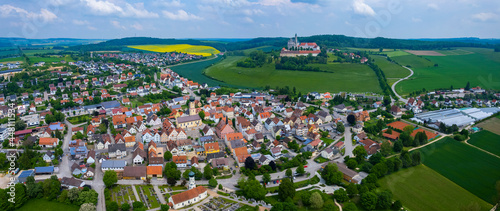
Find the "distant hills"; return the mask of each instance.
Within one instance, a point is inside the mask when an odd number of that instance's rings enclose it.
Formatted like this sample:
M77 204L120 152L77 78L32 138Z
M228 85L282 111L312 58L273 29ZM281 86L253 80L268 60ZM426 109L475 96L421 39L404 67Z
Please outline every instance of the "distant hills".
M43 39L5 38L0 38L0 47L17 46L51 45L58 46L69 46L68 50L75 51L85 51L121 50L130 45L163 44L181 44L202 45L211 46L221 51L242 50L262 46L270 46L281 47L285 46L289 38L283 37L266 37L250 39L221 39L169 39L146 37L128 37L126 38L107 40L59 38ZM314 42L323 47L328 47L339 48L344 47L367 48L378 48L424 50L431 49L443 49L455 47L485 47L492 48L496 45L500 45L500 39L460 38L452 38L434 39L430 38L416 39L399 39L376 37L378 38L363 38L351 37L343 35L316 35L307 37L299 37L299 42Z

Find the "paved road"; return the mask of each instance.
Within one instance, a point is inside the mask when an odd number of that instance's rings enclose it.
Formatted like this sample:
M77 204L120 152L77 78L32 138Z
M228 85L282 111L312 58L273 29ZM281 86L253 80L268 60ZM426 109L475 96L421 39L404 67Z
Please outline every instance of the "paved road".
M401 67L408 69L411 73L407 77L403 78L402 78L394 83L391 88L392 88L392 90L399 99L401 101L405 103L406 104L408 100L401 97L396 91L395 86L400 82L407 79L413 75L414 74L413 70L407 67L403 66Z
M344 138L344 144L345 150L344 157L347 156L353 157L352 150L353 152L354 147L352 143L352 134L350 125L345 127Z

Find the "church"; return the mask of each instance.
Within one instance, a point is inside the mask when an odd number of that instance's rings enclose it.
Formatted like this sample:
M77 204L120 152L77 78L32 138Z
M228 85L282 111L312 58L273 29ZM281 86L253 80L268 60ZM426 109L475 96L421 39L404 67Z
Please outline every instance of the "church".
M297 34L295 34L295 37L290 39L287 44L287 48L283 48L281 51L280 56L292 57L301 56L306 56L310 54L313 56L317 56L321 51L319 46L315 43L299 43L298 41Z
M169 206L174 209L178 209L187 206L200 202L208 196L207 190L205 187L201 186L196 187L195 178L195 174L191 171L189 174L189 183L188 190L184 192L174 195L170 196L169 201Z

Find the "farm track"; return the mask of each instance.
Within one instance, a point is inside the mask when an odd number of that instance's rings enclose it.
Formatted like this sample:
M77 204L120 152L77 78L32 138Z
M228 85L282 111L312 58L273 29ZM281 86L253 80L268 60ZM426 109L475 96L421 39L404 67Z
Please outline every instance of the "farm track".
M491 155L496 157L500 159L500 156L497 155L488 151L473 145L467 142L471 139L469 138L471 137L467 138L464 142L468 145L484 152Z
M407 67L403 66L402 67L407 69L411 72L410 75L409 75L404 78L402 78L397 81L391 86L392 90L398 98L398 99L406 104L408 100L403 98L397 93L395 88L398 83L409 78L414 74L413 70Z

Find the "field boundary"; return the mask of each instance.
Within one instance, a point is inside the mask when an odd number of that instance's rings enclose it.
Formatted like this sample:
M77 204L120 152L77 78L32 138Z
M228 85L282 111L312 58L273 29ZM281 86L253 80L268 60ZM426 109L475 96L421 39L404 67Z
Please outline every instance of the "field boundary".
M500 159L500 156L497 155L488 151L473 145L469 143L468 142L468 141L470 138L471 137L467 138L464 142L468 145L478 149L484 152L496 157Z

